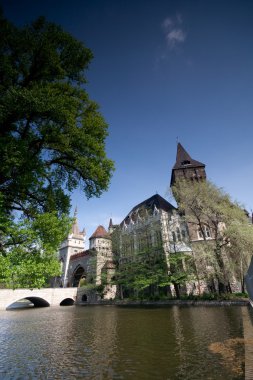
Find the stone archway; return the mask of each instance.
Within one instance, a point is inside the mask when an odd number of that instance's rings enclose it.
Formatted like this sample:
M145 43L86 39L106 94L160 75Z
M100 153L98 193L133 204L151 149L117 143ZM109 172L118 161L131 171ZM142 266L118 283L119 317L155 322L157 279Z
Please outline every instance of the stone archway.
M72 277L72 286L74 287L78 287L79 283L82 278L85 278L85 271L83 267L79 265L75 270Z
M71 298L67 298L63 300L62 300L60 304L60 306L70 306L74 305L74 300Z
M30 297L25 297L21 299L15 301L8 305L6 309L9 310L14 309L18 309L32 307L38 308L39 307L48 307L51 305L46 300L40 297L36 297L28 296Z

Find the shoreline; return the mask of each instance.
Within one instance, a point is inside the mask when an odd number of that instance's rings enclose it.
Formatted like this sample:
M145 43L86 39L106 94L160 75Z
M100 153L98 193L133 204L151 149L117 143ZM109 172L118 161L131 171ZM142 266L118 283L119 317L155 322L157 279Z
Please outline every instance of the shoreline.
M102 300L94 302L80 302L74 304L77 306L110 306L108 305L115 306L250 306L250 299L239 299L237 300L172 300L150 301L145 301L115 300Z

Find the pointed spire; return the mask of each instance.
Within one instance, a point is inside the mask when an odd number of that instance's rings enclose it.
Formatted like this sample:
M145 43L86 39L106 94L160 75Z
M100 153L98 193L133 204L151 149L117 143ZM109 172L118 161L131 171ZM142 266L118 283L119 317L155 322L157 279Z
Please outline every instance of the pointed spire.
M195 180L201 180L206 179L205 164L202 163L196 160L192 159L188 152L184 149L182 145L178 142L177 147L177 151L176 162L172 169L170 187L171 185L172 187L175 182L176 178L183 178Z
M109 225L109 229L113 227L112 218L110 218Z
M74 221L72 227L72 233L76 235L79 235L80 233L78 224L77 215L77 205L75 208L73 219L74 217Z
M205 166L204 164L191 158L191 157L188 153L179 142L177 146L177 151L176 162L173 168L174 169L178 169L190 166L196 167L197 166Z

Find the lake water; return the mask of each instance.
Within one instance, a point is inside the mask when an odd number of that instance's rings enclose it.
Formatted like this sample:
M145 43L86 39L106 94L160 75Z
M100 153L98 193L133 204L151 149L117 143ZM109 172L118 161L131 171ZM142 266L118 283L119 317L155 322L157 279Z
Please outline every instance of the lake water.
M206 379L253 379L253 311L246 307L199 307L142 307L93 306L79 307L62 307L4 311L0 312L0 380L51 379L129 379L133 380L180 379Z

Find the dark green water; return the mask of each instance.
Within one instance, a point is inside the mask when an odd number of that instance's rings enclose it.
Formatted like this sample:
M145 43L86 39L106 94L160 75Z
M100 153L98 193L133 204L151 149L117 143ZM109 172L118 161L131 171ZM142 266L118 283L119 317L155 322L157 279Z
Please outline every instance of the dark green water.
M246 307L192 307L136 308L110 306L78 307L68 307L33 309L0 312L0 380L31 379L132 379L136 380L177 379L253 379L253 342L252 311Z

